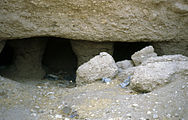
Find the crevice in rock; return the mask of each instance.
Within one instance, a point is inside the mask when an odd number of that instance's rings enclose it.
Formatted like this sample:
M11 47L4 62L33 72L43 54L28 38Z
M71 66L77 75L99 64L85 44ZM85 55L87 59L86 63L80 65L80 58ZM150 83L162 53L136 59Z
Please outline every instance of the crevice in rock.
M114 45L114 50L113 57L116 62L119 61L127 59L127 60L131 60L131 55L135 54L134 53L147 46L151 44L147 42L115 42Z

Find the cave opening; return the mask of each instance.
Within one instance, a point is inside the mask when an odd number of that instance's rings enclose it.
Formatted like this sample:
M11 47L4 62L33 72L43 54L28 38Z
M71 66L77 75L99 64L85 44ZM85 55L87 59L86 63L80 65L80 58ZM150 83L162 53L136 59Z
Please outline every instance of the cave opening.
M67 39L57 38L49 38L46 47L46 49L44 53L42 62L47 74L61 75L61 77L65 80L71 81L75 82L76 75L77 63L77 58L72 49L70 42L71 41Z
M126 60L124 59L129 60L131 60L131 55L132 55L136 52L140 50L145 47L150 45L150 43L146 42L115 42L114 44L114 48L113 57L116 62L119 61Z
M78 58L75 53L71 44L71 40L62 38L50 37L41 37L37 38L29 38L17 40L8 40L5 45L1 53L0 54L0 74L4 76L5 77L10 78L14 80L14 77L18 75L23 75L27 76L32 79L33 75L34 77L38 75L39 77L44 76L42 79L45 79L46 75L50 75L49 74L57 76L62 80L71 81L75 83L76 75L76 71L78 66L78 62L77 58ZM116 62L119 61L125 60L125 59L129 60L131 59L131 55L135 52L151 44L147 42L114 42L114 48L113 57ZM99 49L96 47L96 48L92 46L91 49ZM83 44L83 42L81 42L81 44L85 45L89 45L91 44ZM99 43L95 43L94 45L101 44ZM43 70L45 71L46 74L43 74ZM35 71L30 74L31 71ZM90 48L89 46L87 46L88 48L86 49ZM22 60L17 60L18 58ZM102 46L106 43L103 43ZM21 67L17 66L21 65ZM30 64L32 65L27 65ZM39 75L37 74L40 73Z
M5 45L3 49L0 54L0 75L7 78L20 82L25 82L35 80L33 81L41 81L40 79L44 80L46 75L48 74L52 74L58 76L60 81L62 78L63 80L75 82L77 65L77 58L72 49L71 45L70 40L66 39L51 37L39 37L35 38L29 38L13 40L7 40Z

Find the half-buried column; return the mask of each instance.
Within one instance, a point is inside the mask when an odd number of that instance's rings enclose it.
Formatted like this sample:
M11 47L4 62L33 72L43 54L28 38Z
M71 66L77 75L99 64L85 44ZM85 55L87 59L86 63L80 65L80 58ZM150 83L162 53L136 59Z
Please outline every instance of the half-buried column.
M92 58L97 55L101 52L106 52L112 55L113 53L113 43L111 42L95 42L85 41L71 40L71 42L72 48L77 57L78 61L78 66L79 66L84 63L88 61Z
M15 40L11 41L10 44L13 47L14 51L14 56L15 54L14 60L14 64L11 66L10 71L10 77L14 78L17 79L15 78L33 79L33 78L37 79L41 79L45 74L45 72L42 67L42 57L45 49L46 43L47 41L43 39L35 38L29 38L31 39Z

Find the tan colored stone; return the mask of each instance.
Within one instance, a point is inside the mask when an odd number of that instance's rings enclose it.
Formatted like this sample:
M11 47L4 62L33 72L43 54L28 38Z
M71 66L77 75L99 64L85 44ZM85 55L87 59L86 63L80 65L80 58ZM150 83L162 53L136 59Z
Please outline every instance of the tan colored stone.
M91 83L97 80L101 80L103 77L106 78L110 78L112 79L118 72L118 68L115 63L114 58L113 60L112 56L105 52L101 52L100 54L91 59L87 62L83 64L78 68L76 73L77 73L76 81L77 85L81 85Z
M144 64L142 64L134 69L135 70L133 75L131 81L130 87L134 90L138 92L149 92L157 88L162 87L167 84L175 81L181 77L188 77L188 58L184 56L180 55L167 55L163 56L155 57L148 58L145 62L144 60Z
M151 57L155 57L158 55L154 52L154 48L152 46L148 46L144 48L139 51L135 52L131 57L131 58L136 66L139 65L144 61Z
M97 55L101 52L106 52L112 55L113 53L113 43L107 42L97 42L83 41L79 41L71 40L71 42L72 48L77 57L78 61L78 66L79 66L84 63L89 61L92 58Z
M188 11L187 7L188 5L185 0L126 0L57 0L11 0L1 0L0 5L0 40L5 39L5 40L10 39L25 38L37 36L53 36L57 37L81 40L100 41L128 41L132 42L139 41L176 41L187 40L188 36L188 23L187 25L188 17L187 15Z

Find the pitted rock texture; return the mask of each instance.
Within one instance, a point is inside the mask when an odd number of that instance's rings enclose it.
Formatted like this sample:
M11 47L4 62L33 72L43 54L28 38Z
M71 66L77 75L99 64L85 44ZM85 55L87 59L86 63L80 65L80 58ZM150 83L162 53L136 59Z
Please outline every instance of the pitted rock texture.
M113 55L113 43L107 42L97 42L83 41L79 41L71 40L71 42L72 48L77 57L78 62L78 66L82 65L83 63L87 62L92 58L99 54L101 52L107 52L108 54Z
M130 88L138 92L150 92L154 90L155 89L162 87L181 78L188 78L188 57L187 57L180 55L166 55L164 56L153 57L149 58L140 65L135 67L132 67L122 71L121 74L120 72L116 78L116 79L121 81L125 80L128 76L131 76L131 79Z
M118 68L115 63L114 58L113 60L112 56L105 52L101 52L100 54L91 59L87 62L83 64L78 68L76 74L77 72L76 83L79 85L88 84L86 83L91 83L97 80L101 80L103 77L108 78L113 78L118 72Z
M158 55L154 52L154 48L151 46L147 46L149 47L146 47L142 49L141 50L134 53L131 57L131 58L136 66L139 65L144 61L151 57L155 57Z
M82 40L99 41L132 41L130 42L139 41L176 41L187 40L188 36L188 23L187 25L188 17L187 15L188 11L188 3L184 0L138 0L131 1L129 0L61 0L28 0L30 1L22 0L0 0L0 40L7 39L24 38L40 36L52 36L65 38Z

